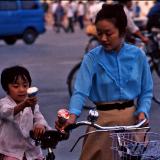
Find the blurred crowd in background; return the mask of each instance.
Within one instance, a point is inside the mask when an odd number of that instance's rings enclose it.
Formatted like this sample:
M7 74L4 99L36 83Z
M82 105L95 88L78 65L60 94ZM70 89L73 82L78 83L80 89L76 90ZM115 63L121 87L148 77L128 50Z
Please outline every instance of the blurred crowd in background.
M104 3L112 3L115 1L109 0L91 0L85 1L79 0L67 0L69 1L61 0L42 0L42 3L45 11L45 15L46 25L52 27L56 33L63 32L67 33L69 32L73 33L77 30L74 28L78 26L78 27L83 30L88 24L93 23L96 15L99 10ZM145 1L141 1L137 0L138 1L132 1L132 5L128 7L128 11L129 9L132 18L136 20L143 20L145 24L147 20L147 15L150 9L156 1L148 1L150 0Z

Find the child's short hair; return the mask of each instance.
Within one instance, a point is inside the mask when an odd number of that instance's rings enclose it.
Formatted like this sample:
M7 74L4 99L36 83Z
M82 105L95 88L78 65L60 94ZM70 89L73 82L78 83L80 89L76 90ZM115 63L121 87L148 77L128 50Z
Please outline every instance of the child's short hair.
M31 86L31 82L32 82L30 74L28 70L24 67L16 65L17 66L14 66L7 68L4 69L1 74L1 84L3 89L7 92L8 92L8 84L15 83L17 80L19 76L23 78L21 79L28 80L29 84L29 86Z

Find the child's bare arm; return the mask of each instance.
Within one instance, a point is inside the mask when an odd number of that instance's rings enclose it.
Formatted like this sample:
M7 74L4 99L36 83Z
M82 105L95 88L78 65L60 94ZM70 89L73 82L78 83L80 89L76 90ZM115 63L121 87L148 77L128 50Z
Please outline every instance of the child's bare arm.
M29 107L34 107L35 106L37 102L37 98L35 96L33 97L27 97L24 101L20 103L16 106L15 105L14 111L14 115L18 114L19 112L24 110L24 108Z

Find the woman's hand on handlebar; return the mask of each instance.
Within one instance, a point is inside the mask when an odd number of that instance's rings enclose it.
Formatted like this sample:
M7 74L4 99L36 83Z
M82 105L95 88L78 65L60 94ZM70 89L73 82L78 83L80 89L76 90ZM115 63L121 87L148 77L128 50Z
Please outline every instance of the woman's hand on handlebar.
M144 120L145 119L147 119L145 123L144 122L144 126L148 126L149 122L149 121L146 117L145 113L143 112L141 112L139 113L137 119L138 117L138 122L140 122Z
M59 123L61 122L57 119L55 122L55 128L61 132L63 132L64 133L67 126L71 125L76 123L77 116L74 114L70 114L69 119L67 119L65 123Z

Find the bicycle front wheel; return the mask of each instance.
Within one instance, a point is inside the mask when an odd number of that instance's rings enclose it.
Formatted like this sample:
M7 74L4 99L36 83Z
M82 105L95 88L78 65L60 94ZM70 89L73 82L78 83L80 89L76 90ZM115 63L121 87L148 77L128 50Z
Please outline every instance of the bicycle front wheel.
M72 95L75 81L77 73L80 67L81 63L80 61L79 63L75 65L68 75L67 80L68 90L70 97Z

